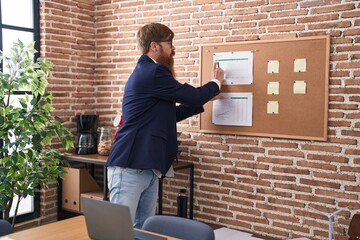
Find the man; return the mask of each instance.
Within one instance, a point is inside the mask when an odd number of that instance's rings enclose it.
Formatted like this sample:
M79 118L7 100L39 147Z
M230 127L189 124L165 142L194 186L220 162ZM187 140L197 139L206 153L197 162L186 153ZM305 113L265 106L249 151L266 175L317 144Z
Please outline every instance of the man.
M108 184L111 202L129 206L132 219L134 223L134 227L141 228L144 221L150 216L155 214L158 191L158 182L159 177L166 175L176 157L177 151L177 135L176 122L181 121L189 117L204 111L202 105L212 99L220 93L220 88L225 74L222 69L214 67L214 79L201 87L195 88L187 84L182 84L175 80L174 63L175 47L171 44L175 33L166 26L158 23L152 23L144 26L137 33L138 44L143 54L140 58L133 72L126 83L122 105L123 123L119 129L107 162L108 170Z

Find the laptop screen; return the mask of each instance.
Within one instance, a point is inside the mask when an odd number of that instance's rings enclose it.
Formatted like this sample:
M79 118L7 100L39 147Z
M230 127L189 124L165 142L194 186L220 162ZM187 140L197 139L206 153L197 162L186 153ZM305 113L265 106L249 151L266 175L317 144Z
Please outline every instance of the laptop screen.
M107 201L86 197L81 198L88 234L91 239L98 240L132 240L136 239L143 240L163 240L167 238L162 237L139 231L134 230L132 224L129 208L126 206L111 203Z

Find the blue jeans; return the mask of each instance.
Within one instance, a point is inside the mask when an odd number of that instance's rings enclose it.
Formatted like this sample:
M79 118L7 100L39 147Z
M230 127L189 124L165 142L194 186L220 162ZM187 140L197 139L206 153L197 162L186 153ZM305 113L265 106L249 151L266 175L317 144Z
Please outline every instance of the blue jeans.
M110 193L110 202L128 206L130 210L131 217L133 222L133 226L137 228L141 228L145 220L149 217L155 214L158 192L159 180L158 178L151 169L145 170L127 168L117 167L107 167L108 179L108 186Z

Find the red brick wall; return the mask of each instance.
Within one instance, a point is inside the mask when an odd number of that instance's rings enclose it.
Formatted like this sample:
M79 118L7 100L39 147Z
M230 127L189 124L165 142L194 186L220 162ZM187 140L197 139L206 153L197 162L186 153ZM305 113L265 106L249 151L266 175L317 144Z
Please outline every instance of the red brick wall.
M172 1L80 0L75 1L56 0L42 2L42 55L54 63L53 75L49 80L55 99L56 114L64 119L69 127L74 128L74 115L81 113L98 113L102 124L109 124L120 108L124 85L139 56L135 40L137 28L149 22L163 22L175 31L174 44L176 48L175 62L179 81L199 86L199 48L200 44L219 43L264 39L299 37L329 34L331 38L328 142L291 140L271 138L208 134L198 133L198 118L194 117L178 124L182 139L180 160L195 162L195 207L194 218L206 222L259 233L270 236L285 239L303 236L315 239L327 239L328 220L306 208L310 206L326 212L332 212L345 206L351 210L342 212L334 219L336 239L345 240L350 217L360 209L360 109L360 2L355 0L314 0L310 1L278 0L239 1L223 0ZM173 213L178 189L186 184L187 174L177 174L176 181L168 181L165 186L164 207L167 212Z
M95 56L95 45L96 41L95 37L94 20L94 2L86 0L81 1L77 1L55 0L57 1L41 1L41 56L52 62L53 66L52 76L48 79L50 84L49 88L52 92L54 96L54 100L55 114L59 116L66 122L68 122L70 129L75 130L75 115L80 114L92 114L96 112L95 105L97 101L95 97L96 87L94 86Z
M49 89L54 95L53 105L55 109L54 113L64 121L64 125L68 127L74 134L74 141L76 134L76 123L75 116L78 114L95 114L97 101L95 96L96 88L94 85L95 45L96 40L95 35L94 1L85 0L73 1L60 0L48 1L41 0L41 57L45 58L53 63L52 75L48 78L49 84ZM46 222L57 220L57 185L53 184L47 189L42 189L41 200L41 217L32 224L40 224Z

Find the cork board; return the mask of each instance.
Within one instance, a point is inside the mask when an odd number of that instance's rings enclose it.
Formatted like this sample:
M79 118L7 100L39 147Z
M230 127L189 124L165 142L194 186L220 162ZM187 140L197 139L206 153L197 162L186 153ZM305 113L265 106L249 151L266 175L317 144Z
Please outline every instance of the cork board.
M214 102L210 101L204 106L205 110L200 116L200 131L208 133L245 135L246 136L260 136L282 138L327 141L328 115L328 88L329 68L330 36L309 37L289 39L252 41L212 45L204 45L200 47L200 71L201 85L211 80L212 68L217 56L222 53L251 51L253 59L252 71L253 77L251 84L233 84L223 85L221 92L226 94L237 93L252 93L252 107L251 126L244 126L213 123L213 106ZM271 106L274 102L276 107Z

